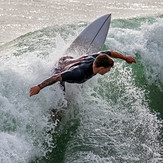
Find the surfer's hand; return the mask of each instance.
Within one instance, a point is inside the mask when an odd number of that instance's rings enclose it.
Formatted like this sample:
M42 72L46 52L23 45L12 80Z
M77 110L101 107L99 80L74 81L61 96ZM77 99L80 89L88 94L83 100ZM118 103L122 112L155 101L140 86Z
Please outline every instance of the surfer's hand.
M40 87L39 86L35 86L31 88L30 89L30 97L39 93L40 91Z
M136 61L133 57L129 56L125 56L125 58L126 62L130 64L134 62L135 64L136 62Z

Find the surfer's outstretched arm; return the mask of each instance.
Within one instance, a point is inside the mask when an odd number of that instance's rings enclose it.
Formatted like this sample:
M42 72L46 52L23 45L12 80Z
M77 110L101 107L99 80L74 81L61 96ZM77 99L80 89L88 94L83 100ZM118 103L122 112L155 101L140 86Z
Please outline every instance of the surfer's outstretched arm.
M47 79L38 85L31 88L30 91L30 96L32 96L37 94L41 91L40 90L47 86L51 85L59 81L62 81L62 78L60 74L57 74Z
M127 55L123 55L122 53L112 50L110 51L111 53L111 57L115 58L119 58L124 60L128 63L134 63L132 62L136 63L136 60L132 57Z

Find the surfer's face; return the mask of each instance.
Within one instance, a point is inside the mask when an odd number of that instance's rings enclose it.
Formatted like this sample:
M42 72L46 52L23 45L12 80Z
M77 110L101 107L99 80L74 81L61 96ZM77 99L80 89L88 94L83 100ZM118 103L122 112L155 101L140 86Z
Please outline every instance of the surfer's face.
M106 68L102 67L99 68L99 72L97 72L101 75L105 75L104 74L110 71L111 67L110 66Z

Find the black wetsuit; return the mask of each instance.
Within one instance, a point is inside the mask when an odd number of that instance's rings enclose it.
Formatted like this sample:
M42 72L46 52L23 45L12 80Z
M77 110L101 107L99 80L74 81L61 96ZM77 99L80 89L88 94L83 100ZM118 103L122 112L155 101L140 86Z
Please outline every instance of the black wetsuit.
M97 75L93 73L93 63L95 59L99 54L104 53L110 56L111 56L111 52L109 51L103 51L101 52L100 52L96 54L91 55L82 57L82 60L81 57L77 63L76 61L74 65L73 63L73 65L69 67L69 69L61 73L62 81L65 81L71 83L82 83L93 77L95 75Z

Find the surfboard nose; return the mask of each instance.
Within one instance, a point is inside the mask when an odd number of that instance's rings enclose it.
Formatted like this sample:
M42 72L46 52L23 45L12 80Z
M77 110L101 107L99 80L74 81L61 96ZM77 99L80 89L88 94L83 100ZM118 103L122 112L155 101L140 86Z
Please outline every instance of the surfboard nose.
M107 14L103 16L102 16L94 21L84 29L72 43L68 49L67 48L66 53L75 53L79 55L88 54L97 53L95 52L101 51L104 45L104 43L106 39L110 25L111 19L111 14Z

